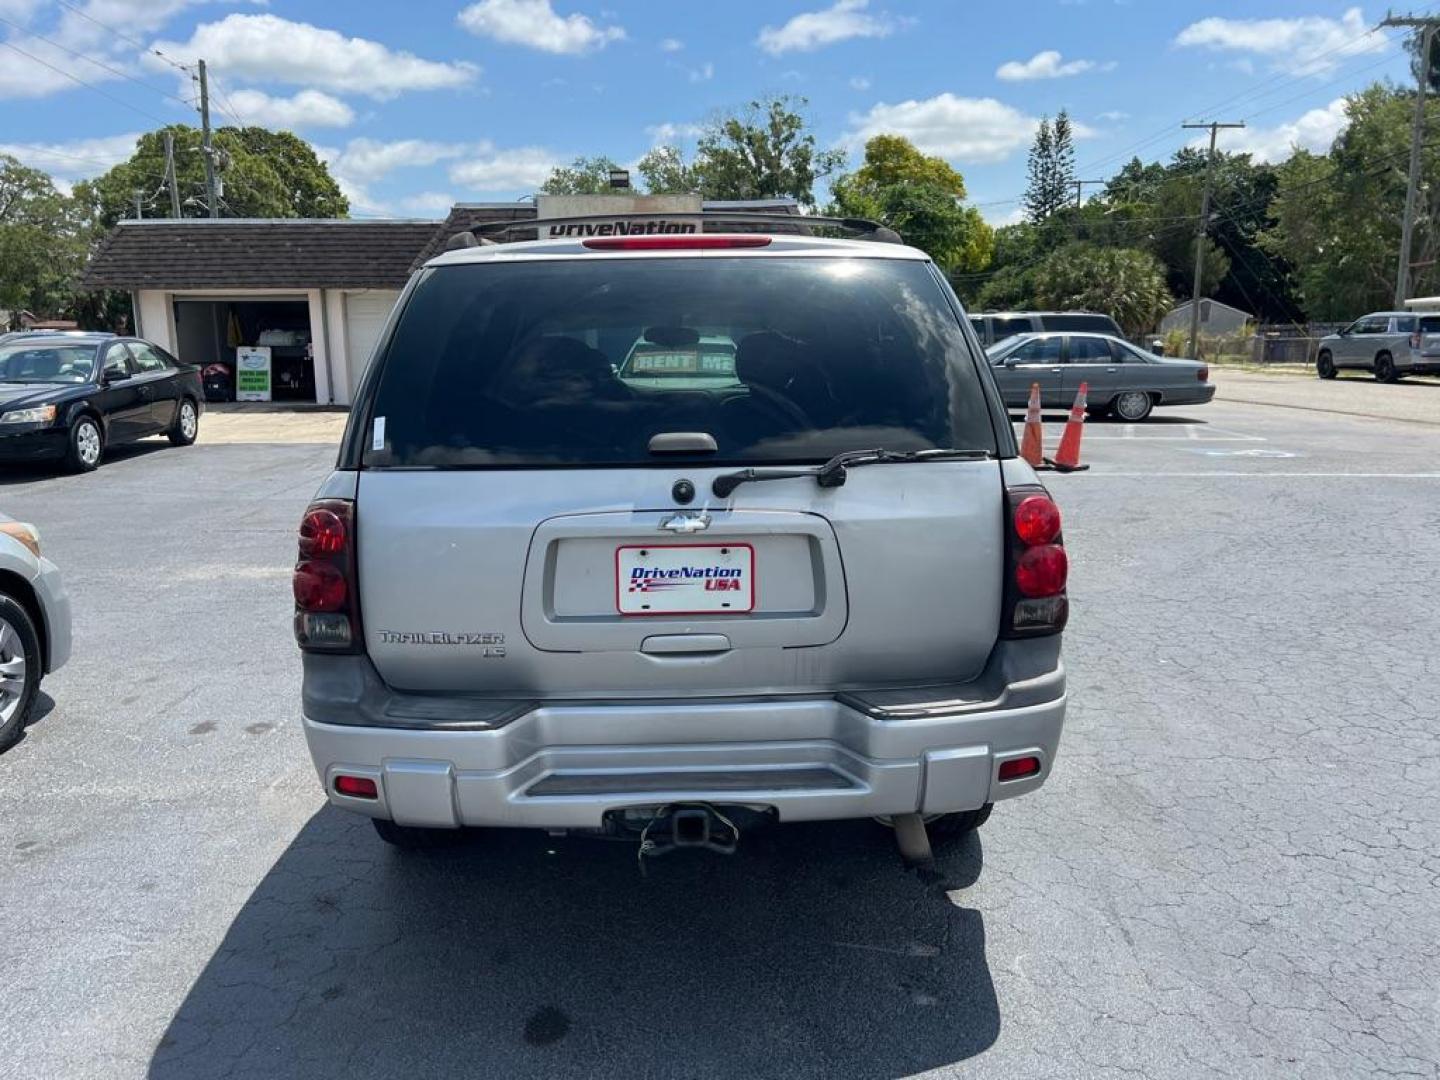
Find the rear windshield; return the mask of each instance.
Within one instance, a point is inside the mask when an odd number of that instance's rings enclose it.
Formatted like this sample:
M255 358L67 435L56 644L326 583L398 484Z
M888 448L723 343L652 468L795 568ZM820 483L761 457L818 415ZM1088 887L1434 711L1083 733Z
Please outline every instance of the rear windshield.
M1420 319L1420 331L1427 334L1436 333L1440 333L1440 316L1425 316Z
M681 259L585 259L451 266L430 270L413 291L381 361L363 458L368 467L653 465L687 459L715 464L816 461L853 448L996 450L986 399L954 314L927 264L909 260L705 257ZM718 452L658 457L648 450L653 435L679 432L712 435Z
M1113 320L1108 316L1096 314L1048 314L1040 317L1045 329L1053 331L1090 332L1109 334L1119 334L1118 328Z

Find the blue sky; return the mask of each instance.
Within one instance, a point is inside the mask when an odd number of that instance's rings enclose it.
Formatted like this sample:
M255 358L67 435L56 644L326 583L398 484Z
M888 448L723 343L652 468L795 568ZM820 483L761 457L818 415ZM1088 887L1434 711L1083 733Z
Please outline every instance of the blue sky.
M1185 119L1244 119L1249 128L1222 136L1221 146L1280 161L1297 145L1323 150L1343 124L1343 96L1377 78L1409 79L1398 31L1368 32L1385 13L1375 5L1209 0L1193 4L1139 0L770 0L469 0L326 3L320 0L0 0L0 148L69 182L126 158L136 134L165 122L194 122L192 79L181 69L203 55L213 75L215 123L256 122L294 130L318 148L363 216L441 216L450 202L507 199L531 193L552 165L582 154L606 154L630 164L662 138L691 148L697 124L760 93L803 94L820 142L850 148L853 160L868 133L897 131L961 169L974 201L994 223L1011 219L1024 183L1024 155L1038 118L1066 107L1078 125L1077 165L1083 179L1103 179L1132 155L1165 158L1194 134L1178 128Z

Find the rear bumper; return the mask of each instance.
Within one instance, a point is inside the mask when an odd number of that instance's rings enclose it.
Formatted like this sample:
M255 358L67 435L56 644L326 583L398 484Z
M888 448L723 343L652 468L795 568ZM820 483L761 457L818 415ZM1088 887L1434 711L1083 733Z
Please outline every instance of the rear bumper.
M1165 405L1186 405L1208 403L1214 398L1217 391L1216 384L1202 383L1197 382L1193 388L1175 389L1162 390L1160 404Z
M46 673L57 671L70 657L72 645L72 626L71 603L59 569L46 558L40 558L40 573L31 581L43 611L46 626L43 631L47 634Z
M690 702L655 701L526 703L497 711L492 727L457 719L453 705L437 700L434 724L417 718L409 700L388 711L405 718L394 725L349 722L335 693L346 682L366 695L380 682L364 657L306 657L306 739L328 798L337 807L414 826L600 827L609 811L693 801L772 808L783 821L841 819L914 812L939 813L971 809L1038 789L1048 777L1058 748L1066 701L1056 639L1001 643L983 677L971 685L859 694ZM367 801L335 793L334 780L341 774L375 779L379 797ZM1040 772L1018 780L998 781L1000 763L1024 755L1039 758ZM357 668L361 683L315 668ZM356 700L351 714L375 716L372 702Z

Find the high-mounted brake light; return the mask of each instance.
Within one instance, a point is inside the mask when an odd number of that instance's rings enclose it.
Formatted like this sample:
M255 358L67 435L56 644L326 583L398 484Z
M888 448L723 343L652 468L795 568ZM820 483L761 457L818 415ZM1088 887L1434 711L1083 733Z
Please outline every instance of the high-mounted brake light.
M765 247L771 243L771 237L760 235L668 234L594 238L584 240L582 245L589 249L611 251L728 249Z
M295 608L294 630L298 644L306 651L349 652L359 651L360 633L353 501L338 499L323 499L315 502L306 511L299 530L299 556L292 579Z
M1061 632L1068 618L1068 600L1066 593L1068 574L1068 558L1063 546L1060 510L1042 486L1028 485L1007 489L1006 570L1001 636L1011 638L1048 635Z

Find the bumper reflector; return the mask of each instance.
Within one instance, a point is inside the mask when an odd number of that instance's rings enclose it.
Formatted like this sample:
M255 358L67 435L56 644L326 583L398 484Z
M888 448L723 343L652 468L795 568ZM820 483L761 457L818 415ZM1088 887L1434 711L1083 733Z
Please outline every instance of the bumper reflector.
M375 781L369 778L344 775L338 775L334 781L334 789L339 794L355 798L374 799L378 798L378 789Z
M1030 756L1005 761L1000 764L998 771L998 780L1002 782L1031 777L1041 772L1041 764L1038 757Z

